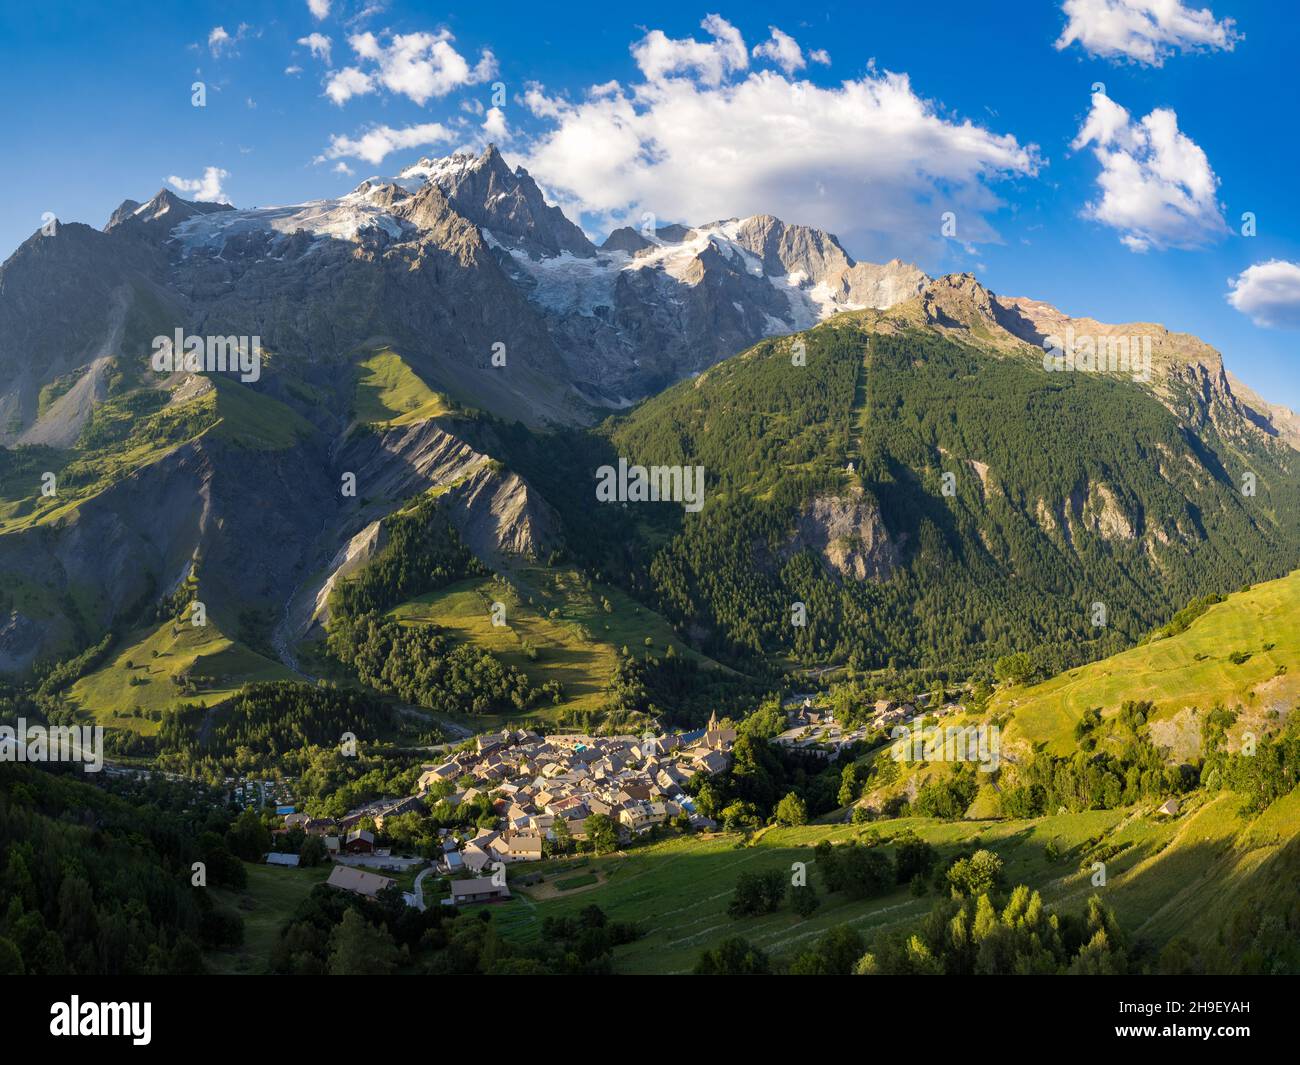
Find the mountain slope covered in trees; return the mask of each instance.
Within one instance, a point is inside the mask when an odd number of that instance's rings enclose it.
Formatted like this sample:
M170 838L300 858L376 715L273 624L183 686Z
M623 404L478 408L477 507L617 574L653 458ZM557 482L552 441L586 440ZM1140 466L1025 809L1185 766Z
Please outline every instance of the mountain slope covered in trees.
M580 510L597 520L576 550L595 567L626 568L678 627L707 651L751 664L776 655L811 664L840 661L859 669L922 669L957 676L1012 652L1029 652L1034 672L1044 675L1130 644L1199 594L1227 592L1260 578L1281 576L1300 562L1300 476L1294 451L1215 403L1199 404L1172 372L1151 388L1118 375L1045 372L1040 355L990 321L961 330L918 321L922 308L905 305L895 314L842 315L808 333L766 342L604 424L584 450L555 448L546 457L577 485L604 453L633 463L704 466L708 500L699 515L650 504L592 510L580 494L556 500L575 521ZM804 604L806 624L793 623L795 604Z

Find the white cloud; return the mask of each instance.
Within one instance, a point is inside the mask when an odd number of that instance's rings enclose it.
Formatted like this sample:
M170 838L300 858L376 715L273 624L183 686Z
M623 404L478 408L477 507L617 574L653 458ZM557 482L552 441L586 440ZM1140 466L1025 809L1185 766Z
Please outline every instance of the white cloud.
M487 110L482 126L485 135L488 140L499 145L508 142L511 137L503 111L498 107L493 107Z
M1197 248L1225 236L1227 227L1216 197L1219 183L1202 148L1179 130L1173 109L1158 108L1136 123L1127 110L1098 91L1092 97L1092 109L1071 146L1075 151L1090 145L1102 169L1097 181L1101 197L1086 206L1085 215L1120 231L1123 244L1140 253L1151 248Z
M1300 328L1300 264L1282 260L1270 260L1252 265L1235 278L1229 280L1230 290L1227 296L1228 302L1236 309L1249 316L1256 325L1269 327Z
M545 119L558 120L564 115L568 105L561 99L551 98L546 95L544 86L536 82L527 84L524 95L524 104L532 114Z
M361 24L376 15L383 13L387 7L387 0L376 0L376 2L368 4L355 14L344 20L345 24L352 26Z
M524 104L547 125L520 160L566 209L586 215L593 228L608 228L650 211L664 221L702 222L763 212L836 232L859 254L926 256L939 248L942 212L956 211L960 240L979 242L998 239L985 215L1001 206L990 185L1001 179L1037 173L1038 149L968 121L957 121L914 92L907 75L874 71L830 89L790 79L775 70L745 71L749 50L720 20L706 21L715 44L671 41L652 30L631 49L647 79L641 83L592 86L579 102L548 94L539 84L526 86ZM695 76L666 76L686 69Z
M819 64L829 66L831 63L831 58L829 52L824 49L819 49L809 52L808 57L811 61Z
M346 67L339 71L333 72L327 80L325 93L335 104L341 105L354 96L367 94L375 91L374 79L369 75L354 67Z
M248 23L240 23L233 35L220 25L213 27L208 36L207 45L213 57L217 58L224 54L237 54L234 48L254 30ZM253 32L253 36L260 37L260 31Z
M302 68L297 65L290 65L284 69L284 74L290 76L295 76L302 73Z
M191 200L206 202L229 203L229 199L222 190L222 181L230 176L226 170L212 166L205 168L202 178L196 179L187 179L171 175L166 179L177 191L187 194Z
M807 65L801 49L795 39L774 26L770 26L770 39L754 48L752 53L755 57L769 59L782 68L789 76Z
M332 169L336 173L337 173L349 176L353 175L354 171L348 164L342 161L338 161Z
M1088 55L1114 59L1126 58L1137 63L1159 67L1174 52L1213 50L1231 50L1242 37L1235 29L1234 19L1228 18L1218 21L1209 8L1191 9L1178 0L1066 0L1061 8L1069 21L1054 46L1061 51L1077 41Z
M324 19L329 16L331 5L331 0L307 0L308 7L312 16L319 21Z
M219 56L223 50L233 45L234 40L228 32L221 26L216 26L210 31L207 43L212 56Z
M694 74L707 85L717 86L731 73L745 69L748 65L748 51L739 31L719 15L709 14L700 25L714 39L710 42L699 42L692 38L670 39L662 31L652 30L643 39L632 46L631 51L638 66L649 81L658 82L673 76Z
M330 145L316 161L321 162L332 159L357 158L373 165L379 165L386 156L396 151L450 141L457 135L442 124L434 122L398 129L387 126L377 126L354 138L343 135L331 135Z
M328 36L318 32L314 32L297 40L297 44L308 47L313 57L321 59L327 64L331 63L332 51L332 39Z
M484 49L474 67L452 44L453 38L450 32L395 34L385 44L371 31L354 35L348 41L361 63L330 74L326 92L334 102L340 105L353 96L384 89L403 96L422 106L431 98L444 96L462 86L484 82L496 74L497 64L492 52Z

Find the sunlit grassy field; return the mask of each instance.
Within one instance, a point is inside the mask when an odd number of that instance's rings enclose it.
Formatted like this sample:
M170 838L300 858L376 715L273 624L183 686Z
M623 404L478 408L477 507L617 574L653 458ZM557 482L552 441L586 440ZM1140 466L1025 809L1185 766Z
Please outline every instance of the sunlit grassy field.
M638 941L616 950L616 968L621 972L669 973L690 971L702 951L735 934L774 954L790 953L833 926L848 925L865 933L914 921L930 909L937 896L913 897L906 885L883 897L861 900L826 894L816 873L813 847L821 838L845 843L862 830L857 826L840 825L766 830L747 846L736 833L674 839L593 860L590 868L602 877L601 885L543 901L530 900L526 887L515 893L523 897L493 912L508 937L524 943L538 940L543 916L571 915L594 902L612 919L637 922L646 934ZM944 851L979 845L997 851L1004 859L1008 882L1027 882L1043 889L1046 898L1070 895L1089 885L1070 849L1107 833L1124 819L1126 811L1096 811L1016 822L943 822L913 817L875 825L886 838L910 828ZM735 920L725 913L739 873L779 869L789 874L794 862L808 863L809 879L821 894L822 905L805 921L786 907L772 915ZM1048 842L1053 840L1065 856L1053 864L1043 855ZM1151 836L1163 830L1152 822L1144 822ZM529 865L528 873L546 869Z
M261 656L229 638L210 620L206 626L166 622L156 628L137 631L118 645L104 664L75 683L68 693L73 704L92 712L99 723L149 734L157 731L159 723L148 716L135 716L131 711L164 711L183 701L211 706L235 695L241 685L247 682L292 679L292 675L284 666ZM196 695L182 696L172 678L186 672L214 678L211 685L201 685Z
M220 420L214 428L217 435L253 450L282 450L292 447L313 432L312 425L286 405L271 397L222 375L213 375L211 379L215 387L215 404Z
M354 405L357 419L366 423L382 425L402 425L430 418L446 412L447 406L444 398L430 388L416 375L399 355L387 348L381 348L358 364Z
M1113 909L1127 935L1157 948L1176 935L1208 941L1248 889L1257 890L1285 873L1285 865L1273 861L1300 830L1300 795L1287 796L1256 817L1241 814L1239 795L1221 793L1195 799L1179 817L1163 818L1154 811L1155 803L1126 809L1069 813L1027 820L945 822L914 817L878 823L872 826L815 826L761 831L748 846L737 834L673 839L592 860L583 871L598 873L602 883L552 898L549 890L518 888L515 901L492 911L507 937L522 944L539 941L543 917L575 914L588 905L598 904L611 919L636 922L646 933L640 940L615 950L616 970L631 973L678 973L690 971L701 952L737 935L775 956L790 956L833 926L855 927L868 941L877 930L905 928L929 911L940 897L933 892L917 899L905 886L878 898L855 900L823 891L812 849L821 838L840 843L873 826L887 839L911 828L946 855L983 846L1003 858L1005 885L1029 884L1057 909L1080 912L1093 893ZM821 906L805 921L786 905L774 915L733 919L725 912L739 874L779 869L789 875L794 862L808 862L809 880L820 892ZM556 881L574 874L559 862L528 866L529 874L555 869ZM1105 865L1105 884L1094 883L1101 858Z
M1013 712L1006 738L1046 744L1054 753L1065 754L1074 749L1073 726L1089 708L1100 707L1105 715L1116 712L1125 700L1150 700L1157 706L1156 718L1169 716L1191 705L1207 711L1219 703L1228 707L1275 704L1289 708L1300 694L1300 576L1300 572L1230 595L1224 602L1212 606L1184 632L1140 646L1068 672L1037 685L998 692L990 706L992 713ZM1238 651L1250 657L1238 664L1229 657Z
M662 617L613 588L592 585L590 589L574 571L533 568L519 574L514 587L488 578L463 581L397 606L390 614L407 623L435 623L456 639L468 641L485 648L526 673L535 686L554 679L564 684L564 699L560 706L529 710L529 717L552 717L564 709L596 709L606 701L608 683L616 671L621 646L638 653L648 647L664 653L668 647L707 666L717 665L685 647ZM506 625L494 625L492 607L494 602L504 603ZM536 658L529 657L528 646L536 651Z

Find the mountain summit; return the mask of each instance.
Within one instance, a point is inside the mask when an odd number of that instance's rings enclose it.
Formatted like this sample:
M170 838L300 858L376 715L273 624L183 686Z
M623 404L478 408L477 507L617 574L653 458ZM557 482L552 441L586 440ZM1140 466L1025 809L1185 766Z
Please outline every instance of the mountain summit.
M499 240L539 258L568 252L579 257L594 257L597 251L581 229L566 218L559 207L547 204L541 191L522 165L512 171L494 144L489 146L481 155L458 153L444 159L422 159L399 175L405 180L422 178L439 186L458 212L482 229L489 230Z

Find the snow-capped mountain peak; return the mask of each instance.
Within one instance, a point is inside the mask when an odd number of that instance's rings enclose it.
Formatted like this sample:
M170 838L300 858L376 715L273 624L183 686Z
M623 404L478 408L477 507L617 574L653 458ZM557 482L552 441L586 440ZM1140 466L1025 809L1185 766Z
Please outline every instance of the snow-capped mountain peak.
M493 145L483 151L422 159L393 176L371 176L342 196L283 206L236 209L228 205L189 203L164 190L143 205L128 200L114 214L107 231L136 233L165 249L183 289L215 287L256 306L310 277L316 282L336 269L359 279L366 263L391 262L392 278L437 261L427 278L457 291L456 308L477 307L482 328L506 333L503 315L532 339L545 336L553 357L568 365L568 384L590 403L620 407L768 336L804 329L840 311L891 306L920 292L930 279L913 265L856 263L832 234L763 214L651 229L618 228L599 248L545 196L524 167L511 167ZM397 302L371 309L375 334L391 330L406 315L400 304L406 287L389 281L375 298ZM504 291L511 292L511 311L501 309ZM433 336L429 344L441 348L447 340Z

